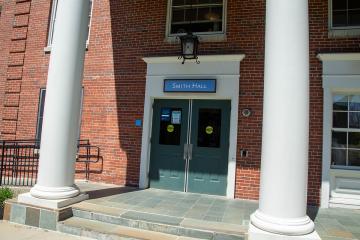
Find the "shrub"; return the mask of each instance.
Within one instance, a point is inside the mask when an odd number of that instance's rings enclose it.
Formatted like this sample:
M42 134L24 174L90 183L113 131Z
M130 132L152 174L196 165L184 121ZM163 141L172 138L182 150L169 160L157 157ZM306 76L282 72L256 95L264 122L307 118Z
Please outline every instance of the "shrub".
M7 199L11 199L13 196L13 192L10 188L6 187L2 188L0 188L0 208L3 208L5 200Z

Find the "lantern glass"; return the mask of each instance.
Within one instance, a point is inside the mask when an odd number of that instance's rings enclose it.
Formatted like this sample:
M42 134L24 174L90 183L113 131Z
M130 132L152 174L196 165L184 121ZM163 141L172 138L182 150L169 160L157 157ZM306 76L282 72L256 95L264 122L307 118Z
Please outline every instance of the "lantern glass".
M184 40L183 45L183 55L186 56L193 56L194 54L194 40L191 38L187 38L189 39Z
M199 44L198 38L197 36L192 34L193 33L188 33L185 35L180 37L181 43L181 50L182 50L180 58L183 58L183 64L186 59L195 59L197 60L198 56L197 58L198 42Z

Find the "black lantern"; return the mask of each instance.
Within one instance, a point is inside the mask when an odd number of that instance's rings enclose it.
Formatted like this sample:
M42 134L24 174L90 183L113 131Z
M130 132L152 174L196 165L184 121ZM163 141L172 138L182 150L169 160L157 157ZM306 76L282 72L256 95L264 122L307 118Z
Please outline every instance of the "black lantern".
M179 37L181 42L181 56L179 56L179 60L180 59L182 58L183 60L182 64L184 64L185 60L188 60L195 59L197 64L199 64L197 53L198 53L199 40L197 36L192 34L191 32L186 33L188 34Z

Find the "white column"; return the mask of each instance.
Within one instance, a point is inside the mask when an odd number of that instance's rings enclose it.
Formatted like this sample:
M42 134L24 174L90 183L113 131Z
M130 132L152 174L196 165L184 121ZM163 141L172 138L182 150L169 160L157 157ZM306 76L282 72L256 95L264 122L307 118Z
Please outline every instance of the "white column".
M30 191L31 197L39 199L56 200L72 198L79 195L79 190L74 183L75 166L81 99L81 89L82 83L88 26L89 0L58 0L58 4L54 32L54 39L52 45L48 76L41 143L39 168L37 184ZM24 203L28 201L22 199Z
M270 239L276 239L276 234L281 235L281 239L288 239L283 236L297 236L306 235L314 231L314 224L306 214L307 202L308 160L309 128L309 41L308 0L266 0L266 7L265 69L262 150L260 196L259 209L251 216L250 239L266 239L268 238L252 238L251 231L258 229L266 233L274 234Z

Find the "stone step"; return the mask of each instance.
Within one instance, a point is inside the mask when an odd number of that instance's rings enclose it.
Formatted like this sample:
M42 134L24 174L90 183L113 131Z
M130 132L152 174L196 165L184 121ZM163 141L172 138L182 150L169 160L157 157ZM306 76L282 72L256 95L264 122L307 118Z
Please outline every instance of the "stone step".
M73 213L74 217L97 221L132 228L168 234L175 236L180 236L200 239L219 240L244 240L247 229L245 226L216 222L205 221L193 219L175 217L164 215L134 211L97 205L84 202L84 203L73 205Z
M178 236L156 232L139 229L135 228L126 227L113 224L90 220L82 218L73 217L59 223L57 227L60 232L74 235L79 236L102 240L106 239L117 240L169 240L191 240L191 238L182 238Z

